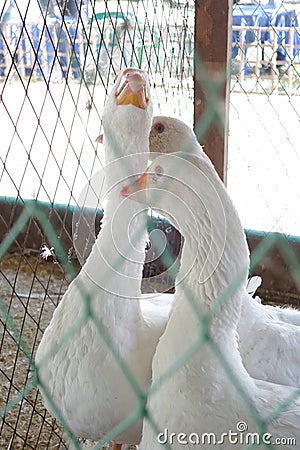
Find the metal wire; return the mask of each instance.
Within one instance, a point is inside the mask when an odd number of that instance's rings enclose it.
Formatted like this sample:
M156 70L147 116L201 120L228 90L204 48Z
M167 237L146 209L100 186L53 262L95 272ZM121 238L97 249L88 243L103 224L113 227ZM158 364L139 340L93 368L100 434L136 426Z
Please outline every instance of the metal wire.
M114 76L123 67L136 65L147 70L152 81L154 102L158 112L180 115L191 124L193 89L193 32L194 4L188 0L183 6L162 0L118 1L113 11L107 1L99 13L99 2L89 2L89 21L86 14L86 2L39 1L5 1L0 12L0 81L1 91L0 120L5 127L1 154L1 193L0 227L3 237L0 247L1 294L0 303L0 320L2 328L0 381L1 387L1 405L0 447L4 449L24 448L31 449L66 448L66 434L76 448L81 448L57 411L57 416L63 428L45 410L36 388L38 383L34 363L34 356L41 337L68 285L80 268L74 256L71 222L72 213L79 208L78 195L83 185L89 184L93 175L102 165L102 155L94 140L100 131L103 106ZM297 55L297 47L290 48L280 41L278 52L283 50L288 57L278 65L286 71L279 74L274 55L268 61L273 76L266 87L262 74L255 69L255 87L250 89L268 94L271 107L288 138L289 132L270 96L280 90L292 100L299 93ZM118 355L101 322L94 317L89 305L90 294L78 286L87 302L84 314L62 340L72 339L88 319L93 320L101 337L110 349L122 371L133 387L139 400L139 409L93 448L99 448L140 417L144 416L158 429L145 407L147 396L156 391L158 383L152 385L147 392L141 392L130 370ZM169 246L164 251L165 264L158 258L153 242L148 252L144 275L149 290L154 277L165 291L173 287L175 272L165 270L181 252L181 237L165 220L153 216L149 231L155 226L164 231ZM249 44L263 49L260 30L249 24L238 30L235 46L240 56L239 71L232 79L232 88L249 96L247 78L253 78L252 62L245 59L244 33L250 33ZM282 236L270 234L253 256L252 271L273 246L277 244L299 288L300 266L294 251ZM228 374L233 375L223 355L207 333L203 333L191 348L164 373L160 382L166 380L203 345L210 345ZM213 121L220 122L216 87L203 68L201 82L205 87L210 101L204 120L196 125L203 134ZM261 431L265 430L268 421L264 422L241 388L240 390ZM274 36L285 31L271 23L264 31L274 35L270 45L274 51ZM216 308L225 303L238 286L238 279L221 298ZM211 319L193 305L195 313L207 327ZM52 263L43 260L40 254L41 244L52 258ZM296 15L290 29L297 35ZM254 101L248 97L251 107L258 112ZM279 415L286 405L273 412ZM292 150L297 151L296 144L291 143ZM202 64L199 54L196 63ZM297 108L293 109L299 119Z
M233 38L231 92L230 143L228 179L229 191L238 208L246 228L265 229L281 232L287 235L298 235L298 222L293 220L292 209L298 207L299 195L296 186L296 175L292 167L299 162L298 148L293 129L299 121L299 53L300 45L299 22L300 17L299 5L278 1L267 4L263 2L245 5L242 1L234 6L233 19ZM276 206L271 192L282 192ZM243 187L238 195L239 179L243 179ZM264 218L268 209L270 219L268 223ZM258 189L262 191L259 199ZM243 200L249 198L249 203Z

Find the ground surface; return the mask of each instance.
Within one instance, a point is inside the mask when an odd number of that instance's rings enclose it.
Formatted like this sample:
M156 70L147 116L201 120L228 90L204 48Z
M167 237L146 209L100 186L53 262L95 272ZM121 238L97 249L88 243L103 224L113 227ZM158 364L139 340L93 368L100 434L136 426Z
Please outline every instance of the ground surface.
M30 385L33 380L28 358L34 354L43 332L50 320L61 293L65 290L67 285L62 271L57 265L45 264L35 257L30 256L8 255L1 262L0 284L1 298L13 321L14 332L10 331L1 324L1 357L0 384L1 388L0 409L13 400L23 390L25 385ZM34 387L25 396L23 400L19 402L7 413L1 430L0 449L55 449L64 448L60 438L62 431L49 414L45 412L41 399ZM27 355L19 349L18 339L20 333ZM2 310L1 318L5 317ZM52 293L47 296L46 292Z

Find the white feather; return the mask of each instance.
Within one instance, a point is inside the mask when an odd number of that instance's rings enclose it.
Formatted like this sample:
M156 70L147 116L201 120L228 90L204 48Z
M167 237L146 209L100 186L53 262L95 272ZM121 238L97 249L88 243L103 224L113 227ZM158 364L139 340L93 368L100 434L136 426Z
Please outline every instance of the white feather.
M99 331L99 325L110 339L116 351L131 373L139 389L145 390L151 381L151 362L158 340L164 329L168 315L170 295L156 295L152 303L148 295L141 303L140 285L142 274L146 236L146 211L139 214L140 206L121 197L120 192L124 180L145 170L148 161L149 135L152 117L151 98L145 110L131 106L116 106L115 93L119 86L118 79L106 103L103 117L106 172L107 205L101 230L90 255L78 276L73 280L55 312L51 321L44 334L36 355L40 387L46 407L53 415L60 416L76 436L96 440L101 439L110 431L138 409L139 401L134 390ZM142 420L137 420L133 425L116 437L115 441L121 443L138 443L141 436ZM128 236L128 226L133 226L133 235L139 236L129 248ZM56 405L59 415L52 402Z
M182 275L182 282L176 285L174 307L167 324L166 329L158 344L153 360L153 392L148 399L147 408L160 432L174 433L171 449L176 450L183 448L178 439L180 432L188 437L196 433L201 436L207 433L214 433L219 439L222 433L236 432L239 421L246 423L248 433L259 433L260 429L249 407L255 408L261 420L266 420L282 402L295 394L295 388L252 379L243 366L238 347L236 331L244 295L250 296L246 291L249 256L245 235L236 211L222 183L210 162L204 153L195 156L182 154L162 155L154 160L147 173L147 203L166 212L171 222L179 228L184 237L184 244L179 279ZM284 411L268 423L266 431L272 435L272 439L292 438L300 443L300 399L286 406ZM146 419L143 427L142 450L160 450L161 446L151 423ZM209 325L209 335L227 364L228 370L212 346L203 339L204 324L195 312L196 307L201 317L216 311ZM218 246L224 244L218 264L211 273L207 259L210 249L212 234L216 231L214 243ZM198 338L198 349L165 379L160 382L160 377L196 343ZM218 448L226 450L243 449L248 447L242 442L232 443L225 438L223 442L219 442ZM240 281L226 302L216 309L217 303L227 289L238 277ZM205 265L211 275L199 283L199 277ZM164 176L152 175L157 165L163 170ZM183 205L181 198L190 211L190 215L184 214ZM178 200L171 203L168 193L174 194ZM284 443L274 448L281 449L287 448ZM185 447L191 449L195 447L191 444ZM194 233L198 227L199 234ZM222 230L224 222L227 226Z
M277 383L300 387L300 351L300 329L295 325L300 325L300 311L292 308L281 308L262 304L251 296L259 286L261 281L261 277L253 277L249 282L243 295L242 311L238 325L239 342L241 354L246 368L251 376ZM155 116L153 120L150 136L150 152L170 153L183 150L190 154L203 155L203 151L190 127L180 120L165 116Z

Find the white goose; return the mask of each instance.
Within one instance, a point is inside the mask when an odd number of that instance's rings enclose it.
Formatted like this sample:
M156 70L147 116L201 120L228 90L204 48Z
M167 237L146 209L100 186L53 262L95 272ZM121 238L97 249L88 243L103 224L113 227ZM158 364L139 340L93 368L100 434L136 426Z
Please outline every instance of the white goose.
M202 151L198 156L182 153L158 156L147 171L139 180L123 188L122 193L125 197L132 194L136 199L164 212L175 226L176 221L184 237L184 244L180 270L177 280L173 309L164 333L159 342L153 360L153 390L148 398L147 409L157 427L156 433L148 420L144 419L141 450L160 450L162 443L170 443L172 449L195 448L195 443L204 448L208 448L207 433L213 433L211 439L217 439L219 449L229 450L249 448L245 440L250 433L256 433L253 438L257 440L260 428L248 406L245 397L266 424L263 437L266 442L276 443L275 449L293 448L293 444L287 447L286 439L294 439L300 443L300 399L288 405L278 417L268 418L278 405L295 392L294 388L256 380L250 377L243 365L238 348L236 330L246 289L249 260L246 238L237 213L222 183L208 158ZM161 379L172 364L176 364L191 347L195 350L184 358L167 378ZM230 431L238 434L235 443L229 437ZM229 368L227 373L219 355L225 359ZM212 339L215 345L209 344L208 337ZM244 434L240 424L244 425Z
M190 153L197 154L203 151L201 145L200 145L194 132L189 126L182 121L176 118L167 116L154 116L153 119L150 134L150 159L152 160L159 154L173 153L180 151L186 151Z
M57 308L37 350L36 361L41 390L47 409L64 420L74 435L98 441L139 408L139 402L134 390L118 364L94 322L87 314L91 313L105 330L120 357L127 366L140 390L146 389L151 380L151 362L158 340L164 329L169 309L163 299L171 296L158 296L153 302L144 300L141 307L139 302L146 236L146 212L139 214L140 206L123 198L120 194L120 188L129 175L142 173L147 163L149 154L149 134L152 117L152 104L149 95L149 83L147 75L141 70L125 69L118 77L105 106L103 118L106 163L108 164L106 181L107 203L102 227L91 253L81 271L71 284ZM139 443L141 435L142 421L135 421L131 427L115 436L114 449L120 448L122 443ZM127 237L129 225L138 237L130 246ZM72 331L79 321L81 326ZM57 408L49 400L49 395ZM90 298L87 304L86 295Z
M277 383L300 387L300 356L299 352L300 344L300 330L296 325L300 325L300 311L289 308L282 308L264 305L260 304L245 292L243 296L242 311L238 324L239 344L243 361L250 375L256 378ZM171 117L163 116L155 116L153 120L150 136L150 152L171 153L181 150L186 151L191 154L198 154L203 155L203 151L192 129L182 121ZM151 160L158 154L153 153Z
M203 151L193 130L185 123L177 118L166 116L154 116L150 133L150 159L152 160L159 154L171 153L181 151L186 151L189 153L196 154ZM300 326L300 311L289 307L282 308L268 305L261 305L259 314L263 315L267 314L270 319L277 320ZM259 287L260 283L256 286Z

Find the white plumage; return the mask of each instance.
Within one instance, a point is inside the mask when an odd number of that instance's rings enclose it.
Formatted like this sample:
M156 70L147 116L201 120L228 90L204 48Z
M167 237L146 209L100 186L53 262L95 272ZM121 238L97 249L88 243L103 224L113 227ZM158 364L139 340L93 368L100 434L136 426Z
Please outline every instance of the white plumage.
M240 350L245 366L250 375L259 379L287 385L300 387L300 330L296 325L300 325L300 311L290 308L282 308L264 305L255 300L245 291L242 296L242 311L238 325L239 342ZM182 121L168 116L155 116L153 120L150 135L150 152L172 153L183 150L190 154L203 155L203 151L192 129ZM158 153L154 153L153 159Z
M295 392L294 388L275 384L251 378L243 366L238 347L236 330L246 289L249 264L249 255L245 235L236 211L222 183L207 156L203 152L196 156L183 153L159 156L151 165L148 171L139 181L123 188L122 195L127 196L135 192L134 197L164 211L172 223L176 223L184 237L184 244L180 271L177 279L174 306L165 331L158 344L153 360L153 392L148 399L147 407L161 433L168 432L168 436L174 432L172 450L183 449L177 438L188 439L196 434L200 437L208 433L213 433L219 441L217 448L229 450L249 448L240 437L236 443L231 442L221 433L237 432L240 421L246 422L247 433L260 433L260 428L248 406L245 397L262 419L266 420L279 404ZM283 438L295 439L300 443L300 401L297 400L285 407L285 411L268 422L265 438L274 443ZM145 419L143 429L142 450L160 450L161 446L151 424ZM160 382L160 377L194 345L194 353L189 355L170 376ZM146 183L148 188L144 193L145 199L139 196L140 190ZM226 360L228 371L224 370L224 364L219 358L220 354ZM283 441L274 447L278 449L287 448ZM196 448L190 441L184 448ZM203 317L208 320L208 328L204 327ZM228 298L223 295L231 285ZM207 333L214 344L207 343Z
M158 296L153 300L139 301L141 296L140 285L142 274L146 236L146 210L140 212L140 206L121 197L120 190L129 177L141 173L146 167L149 154L149 134L152 117L152 104L149 95L149 84L147 75L140 70L126 69L120 74L106 103L103 118L106 170L105 191L107 195L107 203L101 230L89 257L78 276L74 279L54 313L53 317L43 336L36 355L40 387L47 409L57 416L57 412L49 398L54 402L65 422L76 436L99 440L139 408L138 398L98 329L103 329L111 341L116 351L129 370L139 389L145 390L151 380L151 360L159 338L165 326L169 309L163 298L169 301L169 297ZM137 421L114 439L119 443L138 443L141 436L141 421ZM130 245L128 238L129 225L134 238Z

